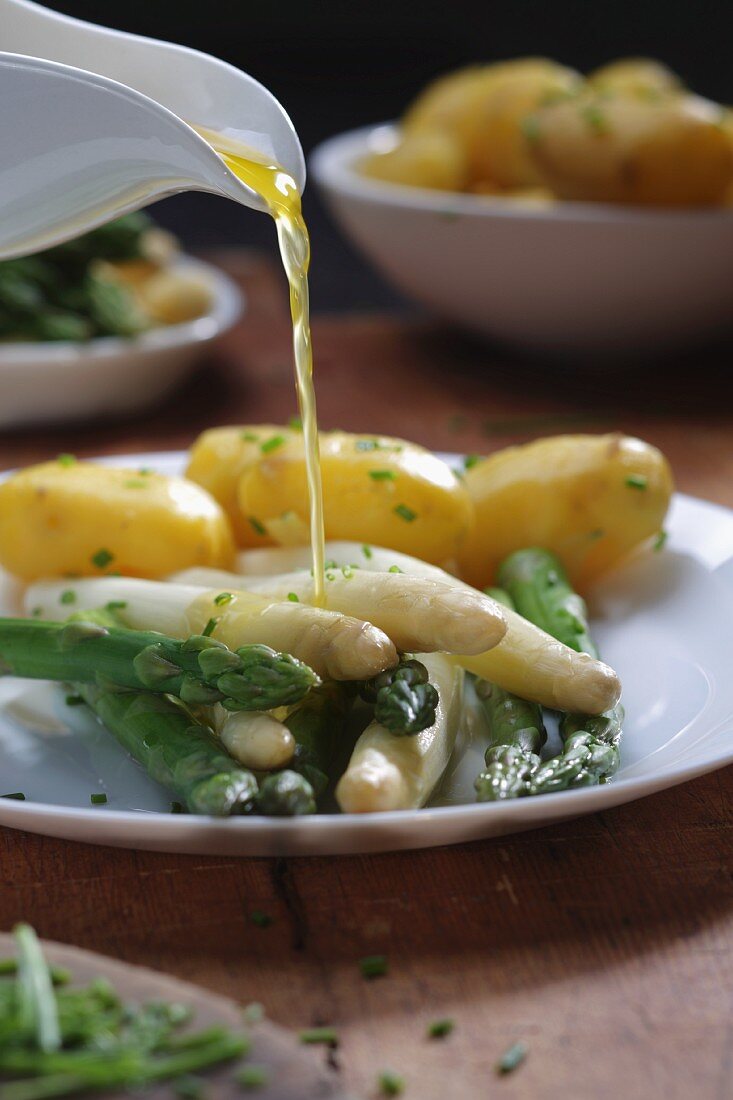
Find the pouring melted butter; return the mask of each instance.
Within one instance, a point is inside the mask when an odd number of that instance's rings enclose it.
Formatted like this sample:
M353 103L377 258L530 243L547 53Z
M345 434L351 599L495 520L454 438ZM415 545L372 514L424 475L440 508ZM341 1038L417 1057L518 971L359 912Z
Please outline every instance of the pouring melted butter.
M200 127L194 127L219 155L237 178L262 197L275 221L281 257L289 285L292 322L296 388L303 431L309 503L310 534L314 584L314 604L320 607L325 607L325 586L324 582L325 542L322 487L315 394L313 382L313 362L309 310L308 272L310 261L310 240L302 212L301 199L295 180L279 166L251 160L247 149L226 136Z

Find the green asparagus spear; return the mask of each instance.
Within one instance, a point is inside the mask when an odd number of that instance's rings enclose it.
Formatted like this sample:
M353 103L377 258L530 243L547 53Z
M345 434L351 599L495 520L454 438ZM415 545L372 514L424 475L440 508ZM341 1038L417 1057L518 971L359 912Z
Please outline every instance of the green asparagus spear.
M521 615L570 648L597 657L598 653L589 633L587 610L584 600L572 589L560 560L550 552L537 547L517 551L508 556L500 566L498 574L500 583L513 599L516 608Z
M64 624L24 619L0 619L0 672L21 677L93 684L112 684L135 691L148 691L176 695L189 704L212 704L220 701L228 710L264 710L296 704L319 680L314 671L296 659L259 644L243 647L235 652L212 638L195 635L183 642L152 631L134 631L117 625L104 613L93 613Z
M374 703L376 721L395 734L415 734L434 725L439 692L429 682L427 670L423 664L415 659L403 658L396 668L386 671L363 684L361 688L361 696L365 701Z
M293 770L286 769L267 776L262 782L255 798L255 811L267 816L298 816L315 813L316 809L316 801L313 787L303 775Z
M342 682L329 681L310 691L299 705L290 714L284 721L296 741L295 753L290 768L304 776L309 782L318 798L323 792L327 785L337 743L352 696L348 687Z
M169 696L101 687L89 683L75 686L102 723L134 759L138 761L152 778L175 793L192 813L223 817L247 812L251 809L258 787L254 776L225 753L209 728L196 722L185 706Z
M501 564L499 576L513 597L519 612L566 645L597 658L598 650L591 636L585 602L572 588L562 564L554 554L538 548L516 551ZM624 714L623 707L618 705L601 716L571 714L561 717L560 733L564 743L564 750L555 760L549 761L533 776L528 793L534 794L605 781L615 773L620 763L619 744L621 739Z
M526 793L527 784L533 772L541 763L539 753L546 739L541 707L536 704L526 701L492 683L477 679L476 691L489 723L491 743L485 754L486 767L476 779L477 801L496 801L519 797ZM505 590L493 589L490 595L505 606L514 609L513 601Z

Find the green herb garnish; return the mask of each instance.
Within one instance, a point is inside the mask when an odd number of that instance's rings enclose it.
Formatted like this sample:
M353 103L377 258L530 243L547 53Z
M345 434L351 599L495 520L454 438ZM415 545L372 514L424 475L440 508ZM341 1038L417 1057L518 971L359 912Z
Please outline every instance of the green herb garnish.
M359 965L362 974L366 979L371 979L383 976L388 973L388 963L386 955L373 955L361 959Z
M375 481L393 481L396 479L397 475L394 470L384 469L376 469L368 471L368 476Z
M367 545L362 545L362 552L364 556L367 560L372 560L373 554L371 547Z
M256 433L248 430L246 430L240 433L240 437L243 441L250 442L258 442L260 436Z
M75 465L77 462L77 458L73 454L63 453L58 455L57 460L58 464L64 467L69 467Z
M450 1018L443 1018L432 1022L429 1026L427 1033L429 1038L437 1039L446 1037L451 1034L455 1026L454 1020Z
M265 536L267 533L265 526L254 516L249 516L248 520L251 526L255 533L261 536Z
M380 1091L383 1096L392 1097L401 1095L404 1091L405 1087L405 1081L403 1077L391 1070L383 1070L378 1077L378 1083Z
M468 454L464 459L464 469L468 470L474 467L482 460L480 455L474 454Z
M632 474L625 478L625 485L629 488L640 490L646 490L648 486L648 478L644 475L636 474Z
M233 601L235 597L232 593L226 592L222 592L215 597L213 602L217 606L224 606Z
M300 416L291 416L288 422L288 426L295 431L302 431L303 427L302 420Z
M79 706L84 704L84 700L81 695L75 694L70 694L65 696L65 704L70 707L74 707Z
M252 1065L244 1067L236 1076L235 1080L243 1089L251 1089L265 1086L269 1081L269 1074L267 1070L264 1066Z
M210 637L221 620L221 616L215 616L210 618L203 629L202 634L205 637Z
M499 1075L505 1075L514 1071L523 1063L527 1056L528 1050L525 1044L521 1042L517 1042L507 1049L496 1064L495 1069Z
M395 574L402 574L403 571L398 565L394 564L390 566L388 572Z
M271 437L260 445L260 449L263 454L268 454L279 448L286 443L286 436L279 434Z
M333 1047L338 1046L339 1038L336 1029L329 1027L316 1027L303 1030L299 1033L299 1039L301 1043L309 1045L317 1045L321 1044Z
M300 602L297 593L293 592L288 592L287 599L291 602L298 603Z
M26 800L26 795L22 792L10 792L12 793L7 793L0 796L2 798L11 800L24 801Z
M121 600L113 600L106 603L105 608L108 612L114 612L118 610L124 610L128 605L127 601Z
M61 594L59 598L59 602L63 605L67 605L72 604L76 601L76 593L72 590L64 590Z
M104 793L91 793L90 800L92 805L103 805L107 803L108 799L107 795Z
M668 539L668 532L663 529L658 532L655 538L653 545L653 550L656 552L660 552L664 547Z
M100 569L106 568L114 559L114 555L108 550L104 548L100 548L96 553L91 556L91 563Z
M394 513L407 522L412 522L418 518L418 514L404 503L399 504L393 509Z

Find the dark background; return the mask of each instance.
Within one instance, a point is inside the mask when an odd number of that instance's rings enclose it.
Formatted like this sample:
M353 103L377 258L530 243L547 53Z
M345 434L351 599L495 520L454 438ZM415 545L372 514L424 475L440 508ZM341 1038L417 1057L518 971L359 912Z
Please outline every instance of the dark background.
M322 139L340 131L397 116L412 96L435 74L472 61L501 59L526 54L543 54L585 71L617 56L645 54L665 60L694 90L725 103L733 103L733 0L513 0L474 2L470 0L382 0L331 2L299 0L123 0L57 0L46 5L63 12L125 30L176 41L215 54L253 74L276 94L291 116L307 152ZM362 308L396 304L395 297L342 242L312 190L306 192L305 207L313 241L312 295L315 309ZM189 247L250 243L275 251L275 235L268 219L212 197L190 194L161 203L155 217L177 231Z

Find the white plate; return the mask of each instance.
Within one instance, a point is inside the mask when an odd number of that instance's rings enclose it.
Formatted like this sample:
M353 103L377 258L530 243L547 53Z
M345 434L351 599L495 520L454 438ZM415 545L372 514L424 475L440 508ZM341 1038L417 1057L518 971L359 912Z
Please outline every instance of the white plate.
M202 277L211 287L211 307L204 316L180 324L157 327L134 338L102 337L84 343L72 342L0 343L0 429L28 424L53 423L105 415L117 416L144 408L159 400L185 377L209 343L231 327L240 316L244 303L241 290L225 273L216 267L190 257L181 257L175 265L178 272Z
M670 539L663 553L641 555L593 592L594 626L604 655L622 676L627 717L619 775L608 785L498 804L474 804L472 783L481 763L480 747L470 746L452 768L434 805L422 811L368 815L321 815L293 820L254 818L219 820L167 813L171 796L147 778L106 733L78 710L66 706L62 689L8 679L0 682L0 784L3 793L23 790L29 801L0 800L0 824L67 839L136 848L197 853L261 856L352 853L428 847L506 834L622 804L733 762L733 680L730 674L730 644L733 615L733 511L686 496L676 496L669 522ZM152 466L166 472L181 471L182 455L148 454L114 459L115 463ZM0 578L0 613L14 613L14 594L9 578ZM103 791L109 796L107 806L90 808L90 794Z

